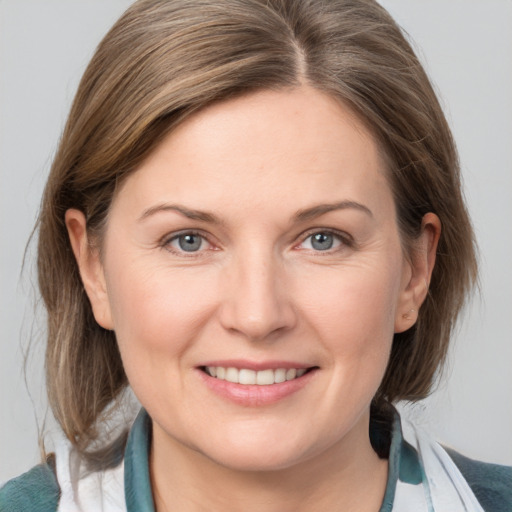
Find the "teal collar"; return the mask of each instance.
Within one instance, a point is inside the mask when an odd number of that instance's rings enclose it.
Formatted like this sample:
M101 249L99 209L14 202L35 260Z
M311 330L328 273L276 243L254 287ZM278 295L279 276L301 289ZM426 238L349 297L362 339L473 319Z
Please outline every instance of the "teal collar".
M141 409L132 427L127 443L125 454L124 485L125 485L125 497L127 508L127 512L155 512L150 480L149 469L149 457L151 441L151 419L144 409Z
M398 481L408 484L415 485L419 485L423 483L425 476L417 451L408 443L404 440L402 430L400 418L398 412L394 411L391 429L391 443L389 449L389 455L388 478L384 500L379 512L391 512L395 499L395 494ZM370 429L370 436L372 436L372 429Z

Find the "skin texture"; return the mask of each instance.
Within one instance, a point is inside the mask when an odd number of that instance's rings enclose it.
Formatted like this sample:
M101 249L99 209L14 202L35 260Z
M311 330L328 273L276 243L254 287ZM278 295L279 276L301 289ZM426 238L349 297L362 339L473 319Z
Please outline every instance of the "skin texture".
M259 92L209 107L182 123L124 183L114 199L108 219L102 258L89 246L82 212L68 210L66 221L83 280L99 325L115 331L128 379L136 395L153 419L151 470L154 496L159 511L172 506L177 510L337 510L342 502L345 510L378 510L384 493L388 465L374 454L368 438L369 406L385 372L394 332L406 330L415 322L433 266L440 225L434 214L427 214L414 254L405 255L397 226L393 199L376 143L351 111L323 93L304 86L293 90ZM214 361L235 361L232 365L265 367L286 364L314 368L294 391L272 401L259 401L256 390L238 402L231 396L217 392L200 367ZM333 234L331 249L319 251L312 234ZM191 232L198 251L185 252L180 245L182 235Z

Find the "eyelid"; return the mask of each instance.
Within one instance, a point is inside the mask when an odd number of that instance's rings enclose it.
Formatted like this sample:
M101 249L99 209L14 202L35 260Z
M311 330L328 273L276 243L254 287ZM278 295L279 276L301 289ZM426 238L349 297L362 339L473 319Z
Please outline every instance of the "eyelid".
M171 253L184 257L197 257L202 255L207 251L216 250L217 246L210 240L210 236L201 230L193 229L184 229L179 231L166 234L160 240L158 245ZM201 237L209 246L208 248L197 251L193 251L189 252L177 249L171 246L171 242L184 235L192 235Z
M319 233L328 234L332 235L336 237L341 241L343 246L348 247L353 247L355 243L353 237L349 234L343 231L338 230L333 228L324 228L321 227L309 229L301 234L298 238L299 238L299 242L294 246L297 247L304 243L308 238L314 235ZM323 251L313 251L319 253L326 253L326 254L334 252L340 249L337 248Z

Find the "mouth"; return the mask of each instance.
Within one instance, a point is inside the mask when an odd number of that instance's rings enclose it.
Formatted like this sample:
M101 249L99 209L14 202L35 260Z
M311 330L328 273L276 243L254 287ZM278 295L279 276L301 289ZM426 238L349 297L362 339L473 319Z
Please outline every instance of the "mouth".
M319 367L299 368L283 368L256 370L245 368L241 368L217 366L203 366L200 369L209 376L219 380L225 381L236 384L247 385L268 386L298 379Z
M273 361L259 362L239 360L230 360L228 361L211 361L197 368L204 384L214 393L223 399L240 406L247 407L261 407L279 403L303 389L308 387L320 369L319 365L309 367L300 363L293 363L289 361Z

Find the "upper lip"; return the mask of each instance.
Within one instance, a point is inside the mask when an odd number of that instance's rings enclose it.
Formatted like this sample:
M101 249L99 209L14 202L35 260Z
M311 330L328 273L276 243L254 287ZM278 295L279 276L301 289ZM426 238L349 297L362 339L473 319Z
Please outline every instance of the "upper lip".
M221 367L228 368L230 367L240 369L248 369L258 371L266 370L270 369L274 370L279 369L289 369L293 368L298 369L306 369L311 368L316 365L302 363L293 361L276 361L278 360L267 361L231 360L212 360L198 365L199 368L204 367Z

